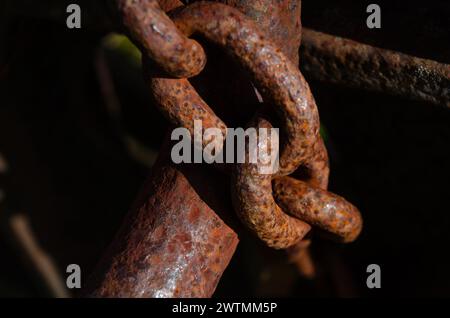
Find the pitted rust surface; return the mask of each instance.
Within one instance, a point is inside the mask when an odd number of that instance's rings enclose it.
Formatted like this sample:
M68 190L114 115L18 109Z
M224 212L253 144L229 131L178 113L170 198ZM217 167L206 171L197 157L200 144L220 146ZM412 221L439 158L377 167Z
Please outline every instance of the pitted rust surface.
M93 297L211 297L222 274L231 259L238 241L237 236L210 208L199 196L183 173L172 165L157 167L150 181L144 188L117 237L102 262L95 278L91 282L92 286L88 287L87 295Z
M204 67L203 50L196 42L185 37L196 33L225 49L251 76L266 105L272 107L281 122L282 135L281 170L274 174L261 174L258 170L261 164L236 164L233 169L232 180L233 203L240 217L261 239L274 248L289 248L291 259L297 263L306 276L315 273L307 248L309 241L301 241L311 228L308 222L329 231L347 241L354 239L361 229L359 213L353 206L341 198L325 191L328 183L328 158L324 144L320 136L318 111L308 85L297 67L300 38L300 1L284 0L221 1L238 8L255 20L258 25L237 10L222 4L201 2L176 9L171 15L176 30L154 1L124 1L119 1L125 22L143 51L144 66L153 94L163 113L173 124L187 128L193 133L193 120L201 120L203 128L219 128L225 135L226 125L203 100L186 78L181 79L158 77L159 72L149 71L154 61L173 77L188 77L197 73ZM91 296L110 297L210 297L237 244L236 236L198 195L181 170L171 165L166 168L158 168L150 186L150 194L141 195L134 211L128 218L104 262ZM166 37L158 44L150 41L160 29L152 27L154 22L167 26L175 37ZM304 182L281 176L293 173L300 165L308 171ZM262 111L249 126L272 128L269 121L262 117ZM180 6L177 0L159 2L166 11ZM283 188L286 183L292 185L288 196ZM272 186L283 209L277 203L273 195ZM270 37L259 30L262 24L264 32L269 30ZM178 55L177 49L187 54ZM258 147L267 147L259 142ZM192 54L199 56L196 61Z
M175 24L188 36L194 33L202 35L212 42L221 46L241 64L252 76L256 87L261 91L265 101L274 106L275 110L282 119L282 126L285 132L283 147L280 158L280 171L274 174L278 176L292 173L302 164L309 172L308 182L312 185L323 189L327 188L329 171L327 153L319 132L319 121L317 109L308 85L295 65L290 62L287 57L259 32L255 24L237 10L221 4L198 2L176 10L171 16ZM257 165L246 163L235 165L232 184L234 206L242 220L264 241L270 246L277 248L286 248L299 242L309 230L308 225L284 214L273 199L271 179L273 175L259 175ZM159 106L170 120L191 130L194 119L203 119L205 128L216 127L224 130L225 125L199 96L187 80L181 80L161 78L151 78L151 87ZM257 122L262 125L271 125L260 117Z
M157 102L157 104L164 116L177 126L187 128L193 137L194 133L194 120L201 120L203 129L214 128L219 128L226 137L226 126L221 119L217 117L213 111L203 100L192 86L187 79L179 79L157 78L152 79L148 77L150 81L150 87L154 98ZM211 141L207 140L203 140L203 146L205 146Z
M435 104L450 107L450 65L416 57L375 47L350 40L303 28L303 44L301 52L302 56L302 68L307 75L314 79L353 87L388 93L418 100L426 101Z
M228 0L226 3L235 7L255 21L261 28L291 61L297 65L299 60L298 49L300 45L301 37L301 1L288 1L258 0L243 1L237 0ZM306 175L303 173L302 178L306 177L308 182L326 189L328 184L329 167L328 166L328 156L322 140L320 139L314 144L313 157L311 161L302 167ZM287 250L289 258L296 266L301 276L309 278L313 277L315 273L315 268L308 248L310 241L301 240Z
M274 197L278 205L287 213L300 219L307 223L317 227L335 235L344 242L350 242L356 239L360 232L362 227L362 219L358 209L341 197L321 189L312 186L302 181L289 177L282 177L273 180Z
M245 164L236 164L232 176L232 195L234 207L242 221L262 240L269 246L278 249L287 248L299 244L296 248L290 249L291 258L305 262L300 257L306 253L307 246L301 241L310 229L309 224L316 226L335 235L343 242L352 242L359 234L362 227L362 219L358 209L342 198L323 189L309 185L305 182L286 176L274 179L272 184L273 174L260 174L261 161L254 165L247 160ZM253 127L270 129L272 125L260 116L249 125ZM265 147L265 143L259 140L258 147ZM268 142L270 152L272 147L277 147ZM289 214L296 218L288 217L285 213ZM291 255L297 253L301 255Z
M329 170L329 162L328 155L323 139L319 138L316 143L314 143L312 151L312 156L310 160L304 164L309 175L305 181L309 184L326 190L328 188Z
M262 166L262 162L258 159L258 164L249 163L248 158L244 164L236 164L232 176L232 192L233 204L237 213L243 222L262 240L269 246L278 249L286 248L297 243L309 232L310 228L308 224L290 216L284 213L276 203L272 194L272 174L262 174L257 170ZM253 127L269 129L272 128L271 124L260 117L250 124ZM266 145L259 140L258 145L259 148L267 146L267 153L271 153L272 149L278 146L271 144L268 140Z
M215 2L223 3L237 9L256 23L274 43L294 64L298 65L298 49L300 45L301 37L301 0L219 0Z
M302 163L307 163L316 158L325 158L312 152L324 145L320 142L319 127L319 118L314 99L306 82L295 64L291 63L286 56L259 31L257 26L237 10L221 4L200 2L187 6L176 12L171 16L175 24L187 35L194 33L200 33L209 40L222 46L252 75L255 85L262 94L265 100L272 104L282 119L285 136L280 158L280 168L279 175L286 175L292 173ZM163 78L154 78L151 85L155 88L155 97L163 109L163 113L178 116L176 123L187 123L200 115L207 123L221 122L210 110L202 102L184 103L183 98L187 95L192 96L190 88L186 85L179 85L187 88L187 92L180 91L176 97L177 90L172 88L176 82ZM171 112L166 105L179 108L177 112ZM320 177L321 171L314 171L312 175ZM171 103L166 100L174 100L178 104ZM312 169L318 167L311 164Z
M195 41L187 38L178 30L160 7L157 0L117 0L118 7L123 19L123 23L134 39L139 47L143 48L143 55L147 55L153 61L164 71L172 76L179 77L189 77L198 74L203 68L206 62L206 57L202 47ZM167 1L163 5L167 9L176 6L173 2Z

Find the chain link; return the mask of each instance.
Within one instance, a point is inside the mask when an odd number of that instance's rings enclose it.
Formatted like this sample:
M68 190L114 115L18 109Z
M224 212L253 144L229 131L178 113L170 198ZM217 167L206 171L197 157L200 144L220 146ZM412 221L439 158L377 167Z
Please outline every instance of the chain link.
M258 169L261 162L236 164L232 167L232 201L239 217L260 239L273 248L288 248L300 243L313 225L331 234L343 242L353 241L361 231L362 219L358 209L344 199L327 191L329 169L327 152L319 132L320 124L317 107L308 85L298 68L279 48L260 31L255 23L238 10L223 4L211 2L197 2L177 9L168 18L157 5L156 1L121 1L125 24L144 51L143 63L147 81L160 110L174 125L184 127L194 134L193 120L201 120L204 129L217 127L226 135L226 125L214 112L189 82L188 78L199 73L205 63L204 51L198 43L188 37L195 33L201 35L209 41L219 46L235 59L250 75L270 112L275 113L281 123L282 137L279 171L274 174L260 174ZM272 117L260 111L247 127L271 128ZM296 172L301 167L308 175L302 181L286 176ZM154 62L171 77L161 75L153 68Z

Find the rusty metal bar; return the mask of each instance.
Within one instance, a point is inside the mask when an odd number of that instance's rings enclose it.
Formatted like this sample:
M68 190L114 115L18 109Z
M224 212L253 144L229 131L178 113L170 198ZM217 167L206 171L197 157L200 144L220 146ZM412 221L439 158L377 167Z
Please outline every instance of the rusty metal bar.
M175 166L166 159L159 158L151 176L147 181L117 235L96 270L83 294L90 297L211 297L236 248L238 241L236 233L209 207L213 206L216 211L227 209L226 198L212 199L208 192L214 182L202 166Z
M322 81L358 88L387 93L412 99L425 101L435 104L450 107L450 65L441 63L375 47L343 38L304 28L302 37L301 60L301 68L307 77Z

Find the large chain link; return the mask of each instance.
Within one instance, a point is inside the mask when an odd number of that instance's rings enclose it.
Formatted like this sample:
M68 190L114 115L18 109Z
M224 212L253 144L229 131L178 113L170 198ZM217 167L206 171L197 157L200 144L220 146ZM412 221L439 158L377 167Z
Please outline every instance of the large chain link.
M126 25L144 52L144 66L151 90L162 113L175 125L183 127L194 133L194 120L201 120L203 129L218 128L226 135L226 125L199 95L187 78L200 72L206 61L203 50L199 44L188 37L195 33L218 45L236 60L251 76L254 84L271 110L276 113L282 128L282 139L279 171L273 174L261 174L259 168L262 162L235 164L232 169L232 197L234 206L242 221L261 239L268 245L275 248L287 248L298 244L310 230L310 225L323 229L344 242L353 241L361 231L362 221L359 211L344 199L327 191L329 169L327 152L319 132L320 124L317 107L308 85L297 66L282 53L280 49L259 30L256 24L238 10L224 4L209 2L194 3L178 9L171 14L169 19L154 0L119 0ZM258 113L248 125L249 127L270 128L273 117ZM307 171L307 178L302 181L286 176L295 172L300 167ZM154 62L165 74L160 76L154 69ZM180 4L165 5L174 8Z

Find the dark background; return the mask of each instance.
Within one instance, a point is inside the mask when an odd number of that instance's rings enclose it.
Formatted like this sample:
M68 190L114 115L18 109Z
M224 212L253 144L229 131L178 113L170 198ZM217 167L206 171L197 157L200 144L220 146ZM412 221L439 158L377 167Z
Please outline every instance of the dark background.
M32 5L33 1L0 1L0 152L10 163L9 175L0 177L6 188L8 204L0 210L0 296L48 296L49 292L33 268L24 258L8 227L10 217L19 212L27 215L38 243L52 258L63 276L68 264L75 263L81 266L84 278L90 272L114 234L140 186L145 179L163 138L167 123L151 104L138 64L131 63L122 52L100 45L109 22L96 7L102 2L79 1L91 16L81 30L68 30L59 15L66 6L50 0L47 12L44 4ZM436 105L310 81L326 133L327 146L331 162L330 189L358 206L364 218L364 230L356 242L344 246L314 238L312 250L318 269L318 277L311 281L300 278L281 252L270 251L245 231L240 234L240 245L216 292L220 296L450 296L450 230L450 110ZM303 26L378 46L450 64L450 6L447 1L427 1L418 5L410 1L374 1L382 7L382 29L369 31L365 25L367 2L306 0L302 4ZM366 266L372 263L380 264L382 271L382 289L369 291L366 286ZM104 98L104 65L111 73L117 99L116 104Z

